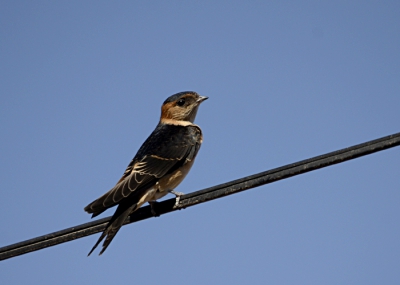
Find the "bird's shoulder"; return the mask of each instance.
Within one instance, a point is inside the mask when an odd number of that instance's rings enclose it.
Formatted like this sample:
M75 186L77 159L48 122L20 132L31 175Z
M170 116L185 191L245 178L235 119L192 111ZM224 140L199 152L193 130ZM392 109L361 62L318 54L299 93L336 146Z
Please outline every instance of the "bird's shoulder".
M146 156L150 155L154 155L163 157L168 158L176 152L180 152L179 150L201 144L202 142L202 132L199 126L194 124L186 125L164 124L159 123L151 134L143 144L139 150L133 160L139 161Z
M121 178L117 183L118 184L131 174L137 164L141 162L147 164L152 160L158 161L158 165L160 166L170 160L170 163L184 159L192 160L196 155L201 145L203 138L201 128L194 124L187 125L163 124L160 123L142 145L135 156L130 162ZM162 160L166 160L163 163Z

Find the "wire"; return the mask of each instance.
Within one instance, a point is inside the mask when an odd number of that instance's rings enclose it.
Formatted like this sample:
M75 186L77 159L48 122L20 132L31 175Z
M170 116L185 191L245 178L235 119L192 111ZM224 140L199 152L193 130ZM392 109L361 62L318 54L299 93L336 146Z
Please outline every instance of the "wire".
M222 197L287 178L353 159L400 145L400 133L395 134L329 153L263 172L194 192L181 196L179 203L175 208L175 199L170 199L155 204L157 213L160 215L179 210ZM105 218L73 227L0 248L0 260L3 260L73 240L97 233L103 231L104 227L111 217ZM124 224L129 224L153 217L149 205L141 208L129 216Z

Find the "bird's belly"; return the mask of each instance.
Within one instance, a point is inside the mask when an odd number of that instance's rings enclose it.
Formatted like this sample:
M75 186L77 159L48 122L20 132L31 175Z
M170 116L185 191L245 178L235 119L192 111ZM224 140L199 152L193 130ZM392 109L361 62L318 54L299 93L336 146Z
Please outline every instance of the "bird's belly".
M158 190L154 195L155 200L156 200L166 195L170 191L174 189L181 183L188 173L191 168L193 164L194 160L187 162L185 165L174 172L170 174L165 176L159 180L157 184L158 188Z

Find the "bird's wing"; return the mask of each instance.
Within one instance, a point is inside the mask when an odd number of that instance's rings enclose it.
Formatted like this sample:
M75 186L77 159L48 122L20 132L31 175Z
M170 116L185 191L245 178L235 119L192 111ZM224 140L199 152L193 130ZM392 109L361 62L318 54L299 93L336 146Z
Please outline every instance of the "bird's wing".
M130 199L136 200L131 195L137 194L139 199L143 195L143 191L155 185L157 181L165 175L174 171L181 166L194 159L200 147L202 139L201 131L199 127L193 126L159 125L142 146L135 157L128 166L122 177L114 187L102 196L85 207L85 211L94 215L92 217L96 216L104 211L108 208L120 203L130 195Z

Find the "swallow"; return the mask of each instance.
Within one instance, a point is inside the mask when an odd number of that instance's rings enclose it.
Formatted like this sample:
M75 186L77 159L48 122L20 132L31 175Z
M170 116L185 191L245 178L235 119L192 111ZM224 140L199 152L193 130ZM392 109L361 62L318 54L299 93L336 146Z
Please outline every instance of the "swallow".
M160 121L155 129L145 141L129 164L121 178L114 187L102 196L83 208L87 213L92 214L92 218L97 216L109 208L119 205L96 243L88 255L89 256L105 237L99 256L105 251L121 227L128 216L147 202L151 205L153 215L156 215L152 203L170 193L174 194L179 204L179 198L183 193L173 191L183 180L192 166L203 140L202 131L194 122L200 103L209 98L190 91L175 94L167 98L162 105Z

